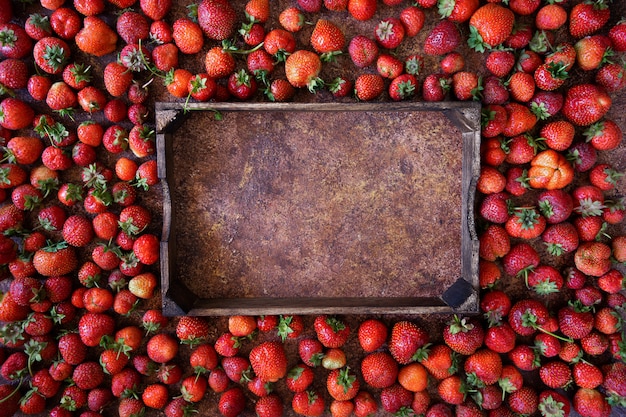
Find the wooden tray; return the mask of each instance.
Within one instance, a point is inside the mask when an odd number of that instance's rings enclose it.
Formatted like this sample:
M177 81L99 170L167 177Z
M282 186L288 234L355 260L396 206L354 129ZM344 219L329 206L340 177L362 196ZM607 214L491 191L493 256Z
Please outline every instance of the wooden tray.
M164 219L161 248L163 310L166 315L293 314L326 314L478 312L478 243L474 226L474 187L479 174L480 107L473 103L415 103L227 103L191 104L185 109L178 103L156 103L158 168L164 191Z

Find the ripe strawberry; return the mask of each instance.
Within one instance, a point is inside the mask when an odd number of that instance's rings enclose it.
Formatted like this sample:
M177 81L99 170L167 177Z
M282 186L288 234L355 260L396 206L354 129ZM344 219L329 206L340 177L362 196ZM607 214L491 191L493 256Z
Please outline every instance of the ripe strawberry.
M372 0L349 0L347 8L350 15L354 18L359 21L366 21L372 18L375 14L377 10L377 5L376 1Z
M567 12L558 2L553 4L546 4L539 9L535 17L535 26L540 30L556 30L563 26L567 21Z
M603 275L609 271L611 266L610 258L611 248L606 244L599 242L584 242L577 249L574 260L577 268L584 274L598 277Z
M559 327L560 330L564 335L573 339L581 339L589 334L593 328L593 315L588 307L584 306L579 302L570 302L568 305L560 309L558 313Z
M405 29L400 19L394 18L388 18L380 21L376 26L374 34L377 41L381 47L389 49L396 49L402 42L405 35Z
M209 333L209 324L203 318L197 317L186 316L180 318L176 327L176 334L181 343L188 344L193 347L194 346L205 341Z
M453 82L453 90L455 95L458 100L478 99L483 88L481 85L481 81L479 77L476 73L467 71L461 71L455 73L452 78Z
M488 195L502 192L505 188L506 184L506 179L504 175L499 171L495 168L491 166L482 166L481 169L479 179L477 185L477 190L482 193Z
M504 256L510 251L510 239L508 234L503 227L496 225L490 225L484 233L479 237L480 247L479 255L483 260L492 261Z
M441 74L429 74L425 79L422 88L422 95L425 101L443 101L447 93L451 87L451 78L445 75Z
M320 365L322 360L324 356L323 351L323 345L316 339L306 338L299 341L298 346L298 351L300 359L307 365L311 367L316 367ZM287 336L285 336L284 341Z
M522 208L514 211L505 224L505 229L510 236L514 238L529 239L533 239L540 236L546 228L546 221L544 217L539 214L535 208Z
M401 11L399 18L403 25L406 31L406 36L411 37L416 36L420 32L424 25L425 21L425 14L419 7L415 6L408 6Z
M428 341L428 334L423 329L413 322L405 321L400 321L395 323L392 329L389 345L389 351L397 362L401 364L407 364L417 359L416 355L419 349L425 345Z
M592 389L599 387L602 384L604 377L602 370L598 367L586 361L580 361L573 364L572 373L575 384L581 388Z
M297 88L306 87L312 92L314 92L321 87L322 83L318 76L321 70L322 63L320 57L316 54L312 52L304 50L298 50L289 55L285 63L285 72L287 79L291 85Z
M118 37L117 33L110 28L103 20L96 16L87 16L83 22L83 27L78 33L75 38L78 48L85 53L100 57L109 54L115 50Z
M610 10L604 1L593 3L586 3L586 2L575 5L570 11L569 18L569 31L572 36L578 39L594 33L604 26L608 21L610 17Z
M533 414L537 409L539 401L538 399L538 395L534 388L525 385L518 390L509 395L507 403L512 411L519 414Z
M402 412L402 410L409 410L413 399L413 393L398 384L397 384L384 388L381 392L380 397L382 409L390 413L395 413Z
M393 385L398 375L398 365L391 355L385 352L378 352L370 353L361 360L361 373L365 382L373 388L384 388Z
M278 342L264 342L254 347L250 353L250 363L256 375L266 382L275 382L286 375L287 371L287 360L283 345Z
M458 405L463 403L465 398L464 390L465 392L465 383L461 379L459 375L453 375L440 381L437 387L437 392L439 396L445 403L453 405Z
M6 129L13 130L19 130L31 125L34 118L34 111L29 104L19 99L11 97L8 97L0 102L0 126Z
M186 18L176 19L173 25L173 32L172 34L175 45L179 48L180 52L184 54L196 54L201 50L204 44L204 40L202 30L198 24Z
M379 53L378 47L375 41L363 35L357 35L349 42L348 50L353 63L360 68L369 66L376 61Z
M118 18L116 24L116 30L118 34L126 44L137 44L141 41L144 41L148 38L150 26L148 22L142 14L130 10L128 11L124 11Z
M504 136L511 137L517 136L528 131L534 127L537 121L537 117L529 110L529 108L518 103L509 103L504 106L508 114L507 124L503 132Z
M586 141L590 143L596 150L611 150L617 147L621 142L622 136L622 132L619 126L613 121L608 119L604 119L596 123L594 123L585 130L584 135L586 137Z
M469 20L471 16L478 8L479 2L475 0L440 0L437 2L438 12L442 19L447 19L451 21L461 23Z
M19 59L24 57L32 51L32 41L26 31L21 26L11 23L5 23L0 25L0 53L6 58Z
M388 330L386 325L378 319L368 319L360 323L359 328L357 332L360 346L365 351L369 353L374 351L381 347L386 342Z
M482 344L484 337L484 330L478 321L473 318L461 318L456 315L453 318L444 329L443 333L444 341L451 349L458 353L466 355L470 355L476 351Z
M424 53L431 55L444 55L454 50L461 42L461 36L459 31L455 24L448 20L441 20L430 32L424 44Z
M487 57L485 64L486 68L494 75L501 78L509 74L515 65L515 56L512 51L505 49L500 50L496 48L496 50L491 51Z
M345 401L350 400L356 396L360 388L360 384L355 374L350 372L350 367L332 370L328 375L326 383L327 389L332 398L338 401Z
M336 25L330 21L325 19L319 19L316 23L310 38L310 43L314 50L321 55L321 59L324 61L332 60L334 56L340 54L345 46L345 38L341 29Z
M288 371L287 376L286 382L288 389L292 392L302 392L309 388L313 381L315 376L313 372L312 368L304 364L299 364L294 367Z
M438 344L431 347L425 346L421 348L417 353L417 359L427 370L430 375L439 380L445 379L453 374L457 371L456 355L449 346L442 344Z
M260 417L275 417L283 415L284 409L283 403L281 398L276 394L270 394L267 396L265 396L258 399L255 404L255 410L256 414Z
M491 3L480 7L473 13L469 21L470 27L470 36L468 40L468 45L473 49L479 52L484 52L486 48L494 47L505 41L512 31L515 19L514 14L511 10L495 3Z
M211 39L220 41L226 39L231 36L234 32L237 18L235 10L228 0L203 0L198 7L198 23L207 37Z
M324 347L331 348L340 348L346 343L351 329L343 322L341 320L334 317L330 317L325 315L316 316L314 323L314 328L318 339Z
M570 368L565 362L558 360L549 362L542 365L539 370L539 375L543 383L549 387L554 389L561 388L566 388L572 381L572 376Z
M611 99L601 87L591 84L578 84L568 90L565 99L562 111L566 118L574 124L581 126L588 126L600 120L610 108L612 103Z
M623 66L613 63L605 63L596 73L595 82L602 87L609 93L620 91L626 86L626 70Z
M478 386L495 384L500 378L502 370L502 362L499 354L489 349L479 349L468 357L464 365L464 370L468 377L468 381L473 381Z
M133 75L123 64L116 62L111 62L104 68L104 82L106 89L112 96L117 97L122 95L127 92L132 82Z
M26 65L22 60L14 59L6 59L0 62L0 90L11 89L21 89L27 86L29 78L29 71Z
M506 110L502 106L494 104L489 104L482 109L481 116L481 125L482 129L481 133L484 138L494 138L502 133L506 125L507 115ZM496 148L501 148L501 142L498 140L493 142L498 144ZM485 162L490 165L495 166L500 165L498 164L489 164L488 159ZM491 148L491 146L487 147Z
M298 32L304 25L306 19L304 15L298 8L294 7L289 7L280 12L279 21L282 27L286 30L290 32Z
M368 101L373 100L381 95L385 88L383 77L378 74L362 74L357 77L355 84L355 94L357 98L362 101Z
M185 69L181 68L177 68L167 72L164 82L168 92L173 96L179 98L185 98L188 94L188 90L187 86L190 79L194 76L191 72Z
M320 395L314 390L300 392L295 394L292 400L292 408L295 413L313 417L320 416L324 413L325 405L324 397Z

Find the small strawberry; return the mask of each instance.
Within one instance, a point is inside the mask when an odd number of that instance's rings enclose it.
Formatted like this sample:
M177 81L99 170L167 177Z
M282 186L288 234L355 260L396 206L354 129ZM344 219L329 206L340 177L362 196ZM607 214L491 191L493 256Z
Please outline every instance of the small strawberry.
M359 21L366 21L372 18L375 14L377 10L377 4L375 0L348 0L348 11L350 15L354 18Z
M459 31L455 24L448 20L441 20L430 32L424 44L424 53L431 55L444 55L454 50L461 43L461 36Z
M444 329L443 334L444 340L447 345L456 352L466 355L470 355L478 349L482 343L484 338L484 330L478 321L472 318L461 318L455 315L453 319L448 324Z
M360 68L369 66L376 61L379 51L378 47L375 41L363 35L357 35L349 42L348 50L353 63Z
M384 388L393 385L398 375L398 365L391 355L385 352L375 352L369 354L362 359L361 364L361 373L365 382L373 388Z
M362 74L357 77L355 84L355 94L358 99L362 101L368 101L373 100L381 95L385 88L383 78L378 74Z
M389 49L396 49L402 42L405 35L405 30L404 26L400 20L396 18L388 18L380 21L376 26L374 34L377 41L381 47Z

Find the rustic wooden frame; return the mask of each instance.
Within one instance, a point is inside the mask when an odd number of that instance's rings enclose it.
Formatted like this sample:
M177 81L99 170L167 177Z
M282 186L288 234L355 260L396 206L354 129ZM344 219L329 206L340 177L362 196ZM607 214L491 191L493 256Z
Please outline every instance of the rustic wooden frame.
M418 102L397 103L194 103L185 105L178 103L156 103L158 175L163 185L163 227L160 251L160 259L163 313L169 316L191 315L202 316L213 316L241 314L416 314L461 312L478 313L478 242L474 220L474 200L476 184L480 171L480 105L476 103L454 102L428 103ZM464 214L461 218L462 238L462 276L439 297L307 298L258 298L212 299L199 298L188 289L185 284L175 278L175 267L172 263L176 249L176 239L169 239L175 232L175 218L172 208L169 179L174 168L172 162L172 144L175 132L187 118L197 111L227 112L234 111L252 112L275 111L317 111L321 112L338 111L432 111L441 112L462 132L463 148L462 198Z

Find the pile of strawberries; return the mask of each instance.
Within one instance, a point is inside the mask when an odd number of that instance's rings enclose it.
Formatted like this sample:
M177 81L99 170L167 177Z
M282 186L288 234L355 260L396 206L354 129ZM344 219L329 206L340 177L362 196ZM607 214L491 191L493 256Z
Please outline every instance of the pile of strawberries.
M248 0L243 13L227 0L203 0L188 6L189 17L171 18L172 0L42 0L25 11L23 2L0 0L0 253L2 297L0 301L0 416L46 413L52 417L140 416L147 410L160 410L168 417L216 414L204 408L208 398L216 398L218 412L227 417L255 413L261 417L334 415L513 416L539 414L545 417L568 416L571 409L586 417L603 417L626 405L626 343L623 339L625 239L623 232L625 200L617 191L622 173L603 158L622 144L621 126L607 116L615 94L625 87L626 22L612 16L608 0L578 2L527 0L418 0L410 6L399 0L300 0L279 7L268 0ZM270 100L286 101L317 93L360 100L479 100L483 103L481 159L477 204L480 244L481 316L452 318L435 333L417 319L365 319L351 329L345 319L323 315L309 318L298 316L231 316L226 330L217 330L211 320L193 317L166 318L153 306L158 299L159 224L142 199L158 184L153 123L150 119L149 90L155 86L180 101ZM372 31L346 38L341 19L372 23ZM484 68L466 68L465 49L480 53ZM423 34L431 18L438 21L406 57L397 53ZM339 59L351 69L332 79L321 79ZM194 57L204 69L194 73L181 65ZM425 74L426 61L437 60L437 71Z

